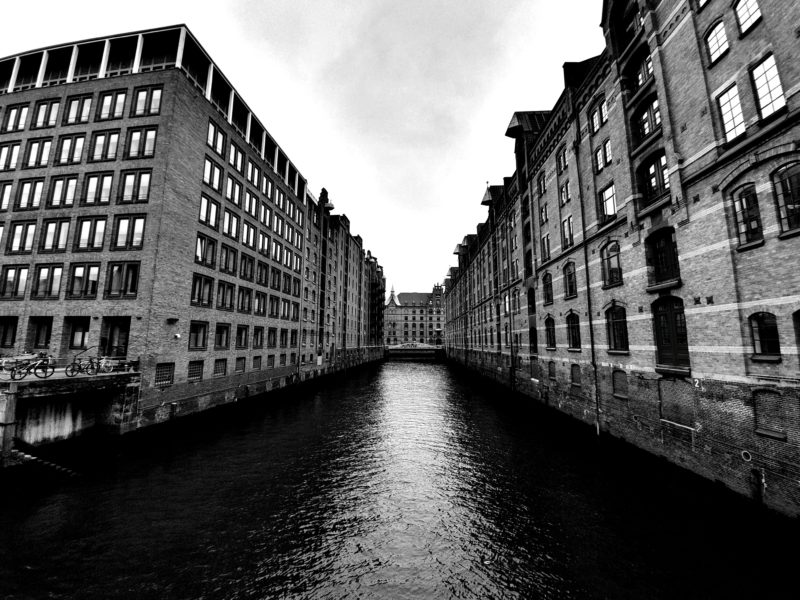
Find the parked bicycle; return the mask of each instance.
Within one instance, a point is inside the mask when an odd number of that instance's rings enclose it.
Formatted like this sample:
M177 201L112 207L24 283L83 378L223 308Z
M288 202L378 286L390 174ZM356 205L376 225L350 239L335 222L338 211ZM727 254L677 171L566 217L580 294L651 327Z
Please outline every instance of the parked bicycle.
M97 374L97 364L92 356L81 360L77 354L74 361L65 367L65 375L68 377L73 377L80 373L84 373L91 376Z
M11 370L11 380L21 380L29 374L33 372L36 377L43 378L51 377L55 370L53 363L52 357L44 353L40 353L36 360L25 361L17 364Z

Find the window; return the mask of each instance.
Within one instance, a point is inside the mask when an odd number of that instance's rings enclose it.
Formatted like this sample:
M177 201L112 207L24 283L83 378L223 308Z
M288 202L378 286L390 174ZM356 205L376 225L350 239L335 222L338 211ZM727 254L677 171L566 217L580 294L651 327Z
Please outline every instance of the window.
M567 167L567 155L566 146L562 146L557 152L556 156L556 160L557 174L563 172Z
M74 203L78 180L76 176L69 176L67 177L59 177L51 179L50 195L48 202L48 207L52 208L63 207L71 207Z
M240 373L245 371L246 367L246 357L237 357L235 360L235 372Z
M57 158L57 163L61 165L74 164L80 163L81 159L85 136L81 135L62 136L59 141L59 150Z
M105 288L105 298L131 298L135 297L138 291L138 279L140 267L139 262L111 262L108 266Z
M230 201L237 206L241 206L242 188L242 184L230 176L227 177L226 186L225 197Z
M255 248L256 240L256 228L252 225L246 221L242 223L241 239L241 243L250 248Z
M752 76L757 98L760 115L762 119L767 117L784 107L786 103L775 62L774 55L769 55L754 68L752 72Z
M728 44L724 24L721 20L717 25L713 27L706 37L706 44L709 55L710 61L712 64L728 50Z
M546 261L550 259L550 244L549 233L541 235L541 240L542 260Z
M780 356L780 346L777 322L775 315L765 312L759 312L749 316L750 331L751 329L753 344L753 351L755 355L770 356Z
M559 196L560 202L562 206L571 200L571 197L569 185L569 181L567 181L560 186Z
M229 158L229 164L234 167L234 169L240 173L243 173L243 159L244 155L240 148L236 144L232 142L230 147Z
M52 140L48 138L46 139L38 139L30 140L27 147L25 163L25 167L30 168L47 166L50 151L52 144Z
M191 382L196 381L201 381L203 378L204 364L204 360L198 360L194 361L190 361L188 364L187 381Z
M16 332L18 321L18 317L15 316L11 317L0 317L0 347L5 348L10 348L14 346L16 339Z
M140 249L143 244L143 236L145 225L145 216L136 216L126 215L116 217L112 248L115 249Z
M11 181L4 181L0 183L0 211L4 211L8 210L10 203L11 199L12 183Z
M562 250L569 248L573 245L574 241L573 236L573 226L572 217L571 215L562 221L561 234L561 238Z
M135 90L134 95L134 103L132 109L132 116L140 116L155 115L159 114L161 105L162 91L160 87L148 87Z
M217 191L221 191L222 175L222 169L218 164L206 157L204 164L204 168L203 181L213 189Z
M65 124L88 123L91 109L92 95L68 98L66 106Z
M56 125L58 112L60 104L59 100L47 100L39 102L36 106L34 120L32 124L32 128L39 128L52 127Z
M235 292L236 286L231 283L220 281L217 287L217 309L232 311L234 310Z
M94 133L92 141L92 148L90 154L90 160L95 161L112 160L116 159L119 139L119 131L105 131Z
M16 206L16 210L36 209L40 207L41 203L42 193L44 186L44 179L38 179L36 180L23 180L19 182Z
M72 298L95 298L97 291L99 276L99 264L72 264L67 292L67 297Z
M195 259L195 263L212 268L215 267L217 243L214 239L198 232L197 238Z
M612 373L612 392L615 397L622 399L628 399L628 381L626 372L615 368Z
M741 0L734 5L734 8L741 33L747 32L750 28L756 24L761 17L760 10L756 0Z
M126 90L118 90L100 94L98 112L96 119L99 121L123 118L124 106L126 98Z
M20 147L20 142L0 144L0 171L5 170L12 170L16 168L18 160Z
M576 364L572 364L570 371L571 385L574 391L579 392L582 385L582 377L580 365Z
M646 239L646 257L651 285L679 280L680 275L677 246L674 229L668 228L657 231Z
M644 178L643 182L643 189L645 197L645 201L644 206L648 206L661 198L669 189L669 173L665 155L663 153L648 161L643 167L642 173Z
M154 156L154 152L156 140L157 128L151 126L150 128L128 129L128 136L126 158L142 158Z
M569 263L563 268L564 286L564 290L565 298L577 297L577 286L575 266L574 263Z
M734 193L734 207L738 236L740 245L763 240L763 234L757 195L755 185L751 184L747 184Z
M208 127L207 143L218 155L223 156L225 148L225 135L221 128L212 121L210 119Z
M238 289L237 300L237 311L243 313L249 314L252 310L252 290L248 288L242 287L240 286Z
M615 218L617 210L615 196L615 189L613 184L612 184L600 191L599 195L599 199L601 220L603 223Z
M103 246L103 241L106 222L106 217L93 217L91 218L84 218L78 219L77 230L78 234L75 241L75 250L101 250Z
M199 220L202 223L216 230L218 227L219 212L220 208L218 203L212 200L203 194L201 198Z
M555 323L554 319L549 315L545 320L545 326L546 348L549 350L555 350L556 346Z
M191 304L199 306L208 307L212 305L213 295L213 279L209 277L197 274L194 274L192 281Z
M266 293L260 292L255 292L255 299L254 314L260 316L266 316L267 312L267 307L268 297Z
M791 405L776 389L758 389L753 391L753 410L755 421L755 432L771 438L786 441L787 437L787 425L793 421L787 416L787 405Z
M783 167L777 171L774 177L774 182L781 229L784 232L800 228L800 162Z
M20 131L24 130L29 108L27 103L23 105L15 105L7 107L5 113L5 117L3 121L3 132L7 132Z
M571 349L576 349L580 350L580 331L579 318L576 313L570 313L566 318L568 347Z
M655 301L652 305L653 322L657 352L657 366L688 368L690 364L689 358L688 339L683 303L681 299L671 296L665 296Z
M70 222L69 219L54 220L44 221L42 226L43 232L40 242L40 252L64 252L66 249Z
M249 281L253 281L254 273L255 260L250 256L243 253L241 256L239 278Z
M2 273L2 280L0 280L0 298L11 299L20 299L24 297L28 279L29 269L27 266L4 266Z
M221 244L220 261L219 267L221 272L236 275L237 270L237 251L231 247L223 243Z
M240 217L234 213L226 209L224 212L222 231L223 234L234 239L238 239Z
M227 369L227 359L217 359L214 361L214 365L213 376L222 376L226 375Z
M639 89L653 77L653 65L651 56L648 53L641 61L638 66L636 72L636 82L634 91Z
M32 251L34 238L36 229L36 222L18 222L11 224L9 232L7 253L14 254L30 253Z
M269 328L267 334L267 344L268 348L275 348L277 345L277 328Z
M618 242L614 241L603 247L600 252L603 283L603 287L610 287L622 283L622 272L620 264L620 247Z
M31 317L29 320L29 327L34 327L33 347L36 349L45 349L49 348L52 331L52 317Z
M550 273L546 273L543 277L543 304L545 305L552 304L553 300L552 276Z
M638 142L642 141L653 132L660 128L661 124L661 120L659 104L657 99L654 99L636 114L635 121L635 129L638 134Z
M89 332L90 324L89 317L83 318L74 318L69 321L70 338L69 345L70 349L86 349L88 345Z
M735 84L717 98L726 138L726 141L730 141L737 137L745 132L745 126L740 103L737 86Z
M122 184L119 197L119 202L124 203L140 203L147 202L149 198L151 175L151 170L139 170L123 172L122 177Z
M216 326L214 343L215 349L228 349L230 346L230 324L218 323Z
M83 205L108 204L110 200L113 177L113 173L107 173L103 174L91 174L86 176L84 183L84 196L82 201Z
M545 173L541 172L538 176L537 181L537 186L538 194L541 198L546 192L546 184Z
M605 312L608 343L608 347L610 351L623 351L627 352L629 350L627 326L626 313L625 308L616 304L614 304Z
M175 363L157 363L156 366L154 380L154 386L160 388L167 387L173 384L174 380L174 373Z

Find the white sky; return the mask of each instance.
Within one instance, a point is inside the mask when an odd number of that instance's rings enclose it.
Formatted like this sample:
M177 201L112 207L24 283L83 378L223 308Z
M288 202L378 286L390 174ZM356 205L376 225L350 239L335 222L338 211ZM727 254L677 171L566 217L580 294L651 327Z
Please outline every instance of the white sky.
M134 1L42 0L4 3L0 57L54 44L185 22L306 179L315 196L325 186L338 212L348 214L353 234L358 234L384 267L388 287L400 292L428 292L454 262L453 248L487 216L480 202L487 182L499 184L514 171L513 141L503 135L514 111L551 109L563 89L562 63L586 59L602 51L601 0L339 0Z

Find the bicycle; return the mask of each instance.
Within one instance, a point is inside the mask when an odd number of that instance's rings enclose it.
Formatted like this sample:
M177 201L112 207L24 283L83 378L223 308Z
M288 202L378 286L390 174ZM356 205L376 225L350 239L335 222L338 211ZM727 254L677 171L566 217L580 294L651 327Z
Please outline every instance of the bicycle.
M55 369L52 363L52 357L45 354L40 354L38 359L34 361L27 361L21 364L14 366L11 371L11 380L20 380L27 376L32 371L37 378L48 378L54 373Z
M80 373L84 373L91 376L97 374L97 365L92 357L85 360L81 360L76 356L73 362L66 366L64 373L68 377L73 377Z

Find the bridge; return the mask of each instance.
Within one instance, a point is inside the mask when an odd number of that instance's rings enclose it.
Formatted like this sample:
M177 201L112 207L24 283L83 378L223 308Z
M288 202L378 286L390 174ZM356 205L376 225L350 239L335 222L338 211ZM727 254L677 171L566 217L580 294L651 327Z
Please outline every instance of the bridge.
M443 346L437 346L421 343L413 343L385 346L385 355L387 360L415 360L438 361L445 359L445 351Z

